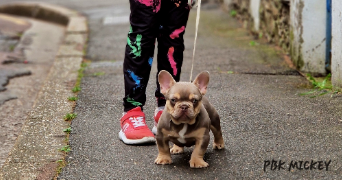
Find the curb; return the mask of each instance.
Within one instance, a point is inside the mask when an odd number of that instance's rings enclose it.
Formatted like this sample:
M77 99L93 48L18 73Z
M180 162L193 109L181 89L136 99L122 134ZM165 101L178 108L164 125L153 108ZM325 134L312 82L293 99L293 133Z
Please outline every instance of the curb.
M63 7L58 6L45 3L29 2L24 2L20 3L7 4L0 7L0 13L9 14L13 15L29 17L46 21L57 23L62 25L67 26L67 33L87 33L88 29L86 23L86 18L77 12Z
M24 3L18 3L8 4L0 6L0 13L28 17L56 23L66 26L66 31L64 39L55 58L54 62L37 96L35 103L24 124L14 146L10 152L5 164L0 168L0 179L53 179L56 175L56 171L58 165L56 161L64 159L64 154L58 150L66 145L65 139L67 136L62 130L70 126L69 122L64 121L63 117L68 113L72 113L74 104L66 98L76 95L71 90L75 84L80 66L84 56L84 50L87 46L87 42L88 30L86 17L75 11L66 8L45 3L29 2Z

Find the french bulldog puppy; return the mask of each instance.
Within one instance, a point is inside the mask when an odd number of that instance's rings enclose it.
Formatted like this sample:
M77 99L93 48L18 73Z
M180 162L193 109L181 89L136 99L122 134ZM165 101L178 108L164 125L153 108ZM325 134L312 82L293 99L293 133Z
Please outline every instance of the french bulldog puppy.
M167 101L166 102L165 108L158 122L156 140L159 152L155 162L157 164L172 164L171 154L178 154L183 152L185 146L189 147L195 145L189 162L191 168L203 168L209 166L203 159L210 140L209 131L213 132L214 136L213 149L224 149L224 143L220 123L220 119L218 113L205 96L209 79L209 72L201 72L195 79L193 83L189 82L176 82L168 72L163 70L158 75L158 79L160 86L161 92L165 97ZM170 151L169 144L170 141L174 143L173 146Z

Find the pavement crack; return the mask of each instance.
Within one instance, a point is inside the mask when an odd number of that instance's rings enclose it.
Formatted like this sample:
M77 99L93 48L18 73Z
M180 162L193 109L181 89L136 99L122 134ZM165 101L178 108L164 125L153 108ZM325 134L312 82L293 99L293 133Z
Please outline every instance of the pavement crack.
M277 73L263 72L240 72L236 74L243 74L258 75L265 75L276 76L280 75L289 76L302 76L298 71L294 70L292 71L276 72Z

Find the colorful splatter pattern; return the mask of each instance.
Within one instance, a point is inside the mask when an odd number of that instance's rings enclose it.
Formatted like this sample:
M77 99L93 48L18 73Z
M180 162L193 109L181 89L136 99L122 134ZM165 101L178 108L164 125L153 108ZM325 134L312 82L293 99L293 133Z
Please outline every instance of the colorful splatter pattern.
M149 65L152 66L153 61L153 57L150 57L148 61Z
M147 6L151 6L153 8L153 12L157 13L158 12L159 12L161 5L161 0L137 0L142 4L143 4Z
M180 27L182 28L177 29L170 34L170 38L172 39L179 38L179 34L183 32L184 32L185 28L185 26Z
M141 55L141 44L142 36L141 34L137 34L135 42L132 42L130 38L130 37L133 32L132 27L130 27L129 36L128 34L127 40L127 44L130 46L131 50L131 54L134 54L134 58L142 56Z
M135 82L136 87L134 89L141 87L141 79L144 79L138 76L133 72L130 70L126 71L128 72L130 76Z
M134 24L145 22L153 21L156 14L161 11L161 0L130 0L131 6L131 16L130 20L132 25L128 34L126 51L125 56L124 70L125 74L125 87L124 106L124 110L127 111L137 106L144 106L146 99L146 88L150 70L153 62L153 52L150 46L153 47L149 42L157 40L149 34L150 29L146 30L149 24L140 24L143 26L134 26ZM189 15L189 8L188 3L182 2L186 0L169 0L171 3L172 13L165 14L166 18L170 18L173 22L177 22L176 25L177 29L173 29L169 32L168 24L164 24L159 26L160 37L168 39L169 40L159 42L162 49L158 50L158 58L160 58L158 63L162 63L161 68L168 69L175 78L179 79L180 73L180 64L182 64L182 54L184 49L183 38L183 34L186 28L186 21ZM157 99L158 106L164 106L166 100L157 88L155 95ZM141 18L141 14L145 14L147 15ZM144 11L142 13L138 11Z
M173 70L173 75L176 76L177 74L177 66L176 68L177 62L176 64L175 60L173 56L174 52L174 47L170 47L167 55L168 57L168 59Z
M132 97L131 99L128 95L126 99L127 99L127 103L128 102L135 106L141 106L142 104L142 103L135 101Z

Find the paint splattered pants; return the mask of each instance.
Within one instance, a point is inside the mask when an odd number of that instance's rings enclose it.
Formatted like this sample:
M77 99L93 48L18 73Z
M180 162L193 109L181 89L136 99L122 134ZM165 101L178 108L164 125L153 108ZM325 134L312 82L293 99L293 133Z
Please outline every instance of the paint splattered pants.
M144 106L146 99L146 87L149 79L151 67L153 60L156 38L158 41L158 50L157 63L158 73L162 70L166 70L172 74L175 80L179 82L183 58L184 44L183 37L189 14L188 0L130 0L130 9L131 7L130 22L131 26L128 35L123 69L124 73L125 90L124 105L124 111L128 111L138 106ZM165 98L160 92L160 88L157 81L157 87L155 94L159 106L165 105Z

